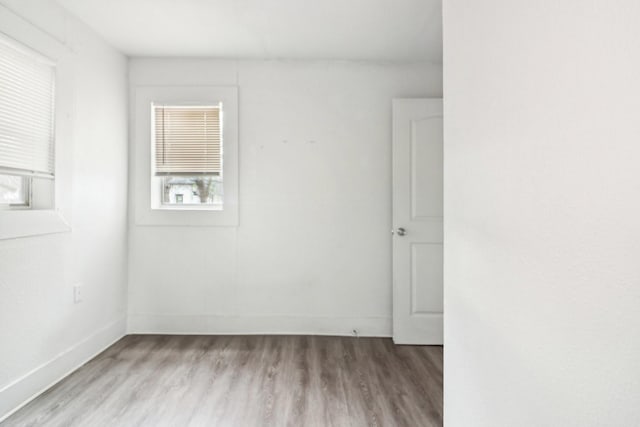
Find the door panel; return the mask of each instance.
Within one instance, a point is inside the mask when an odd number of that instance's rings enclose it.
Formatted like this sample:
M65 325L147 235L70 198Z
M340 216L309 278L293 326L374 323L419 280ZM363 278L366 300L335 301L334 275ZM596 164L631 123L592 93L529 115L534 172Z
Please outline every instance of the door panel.
M442 143L443 128L442 117L431 117L423 120L416 120L411 122L412 129L410 141L411 147L411 193L412 219L431 218L442 218L443 198L443 148Z
M393 246L393 339L398 344L442 344L443 304L443 144L442 117L442 99L401 99L393 101L393 225L394 229Z
M442 290L443 274L443 249L442 244L432 243L413 243L411 246L411 287L412 309L411 314L443 313L443 294Z

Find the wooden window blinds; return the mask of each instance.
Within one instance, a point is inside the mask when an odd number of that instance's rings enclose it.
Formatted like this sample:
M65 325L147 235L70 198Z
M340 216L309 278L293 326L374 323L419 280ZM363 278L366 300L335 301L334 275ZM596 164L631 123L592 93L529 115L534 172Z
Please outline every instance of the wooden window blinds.
M221 106L170 106L153 104L154 140L155 155L154 159L156 176L220 175L222 171L222 141Z

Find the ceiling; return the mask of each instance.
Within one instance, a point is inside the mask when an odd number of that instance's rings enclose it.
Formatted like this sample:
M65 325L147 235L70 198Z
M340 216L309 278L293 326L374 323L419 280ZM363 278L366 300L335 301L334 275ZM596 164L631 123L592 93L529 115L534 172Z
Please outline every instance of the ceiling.
M63 6L84 21L114 46L129 56L202 56L234 58L338 59L396 61L431 61L440 63L442 56L442 31L441 0L107 0L56 0Z

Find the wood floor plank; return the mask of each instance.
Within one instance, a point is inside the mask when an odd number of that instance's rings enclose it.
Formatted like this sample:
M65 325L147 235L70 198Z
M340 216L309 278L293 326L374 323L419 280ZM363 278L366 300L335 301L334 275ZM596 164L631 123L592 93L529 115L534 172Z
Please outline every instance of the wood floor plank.
M426 346L395 346L390 339L311 336L182 336L132 335L122 339L1 423L1 427L30 426L233 426L251 427L282 426L336 427L385 426L442 426L442 347Z

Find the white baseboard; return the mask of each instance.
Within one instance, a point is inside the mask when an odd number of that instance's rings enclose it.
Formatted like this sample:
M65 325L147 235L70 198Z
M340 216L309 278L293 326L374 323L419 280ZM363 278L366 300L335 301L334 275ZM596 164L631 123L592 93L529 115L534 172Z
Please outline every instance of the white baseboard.
M253 335L265 334L270 335L317 335L352 336L354 329L358 331L358 336L377 337L390 337L392 330L391 317L325 317L303 316L233 316L130 314L128 320L128 334L197 334L212 335L216 334Z
M0 390L0 422L9 416L53 385L74 371L125 335L126 327L126 318L121 318L105 326L71 347L7 385Z

